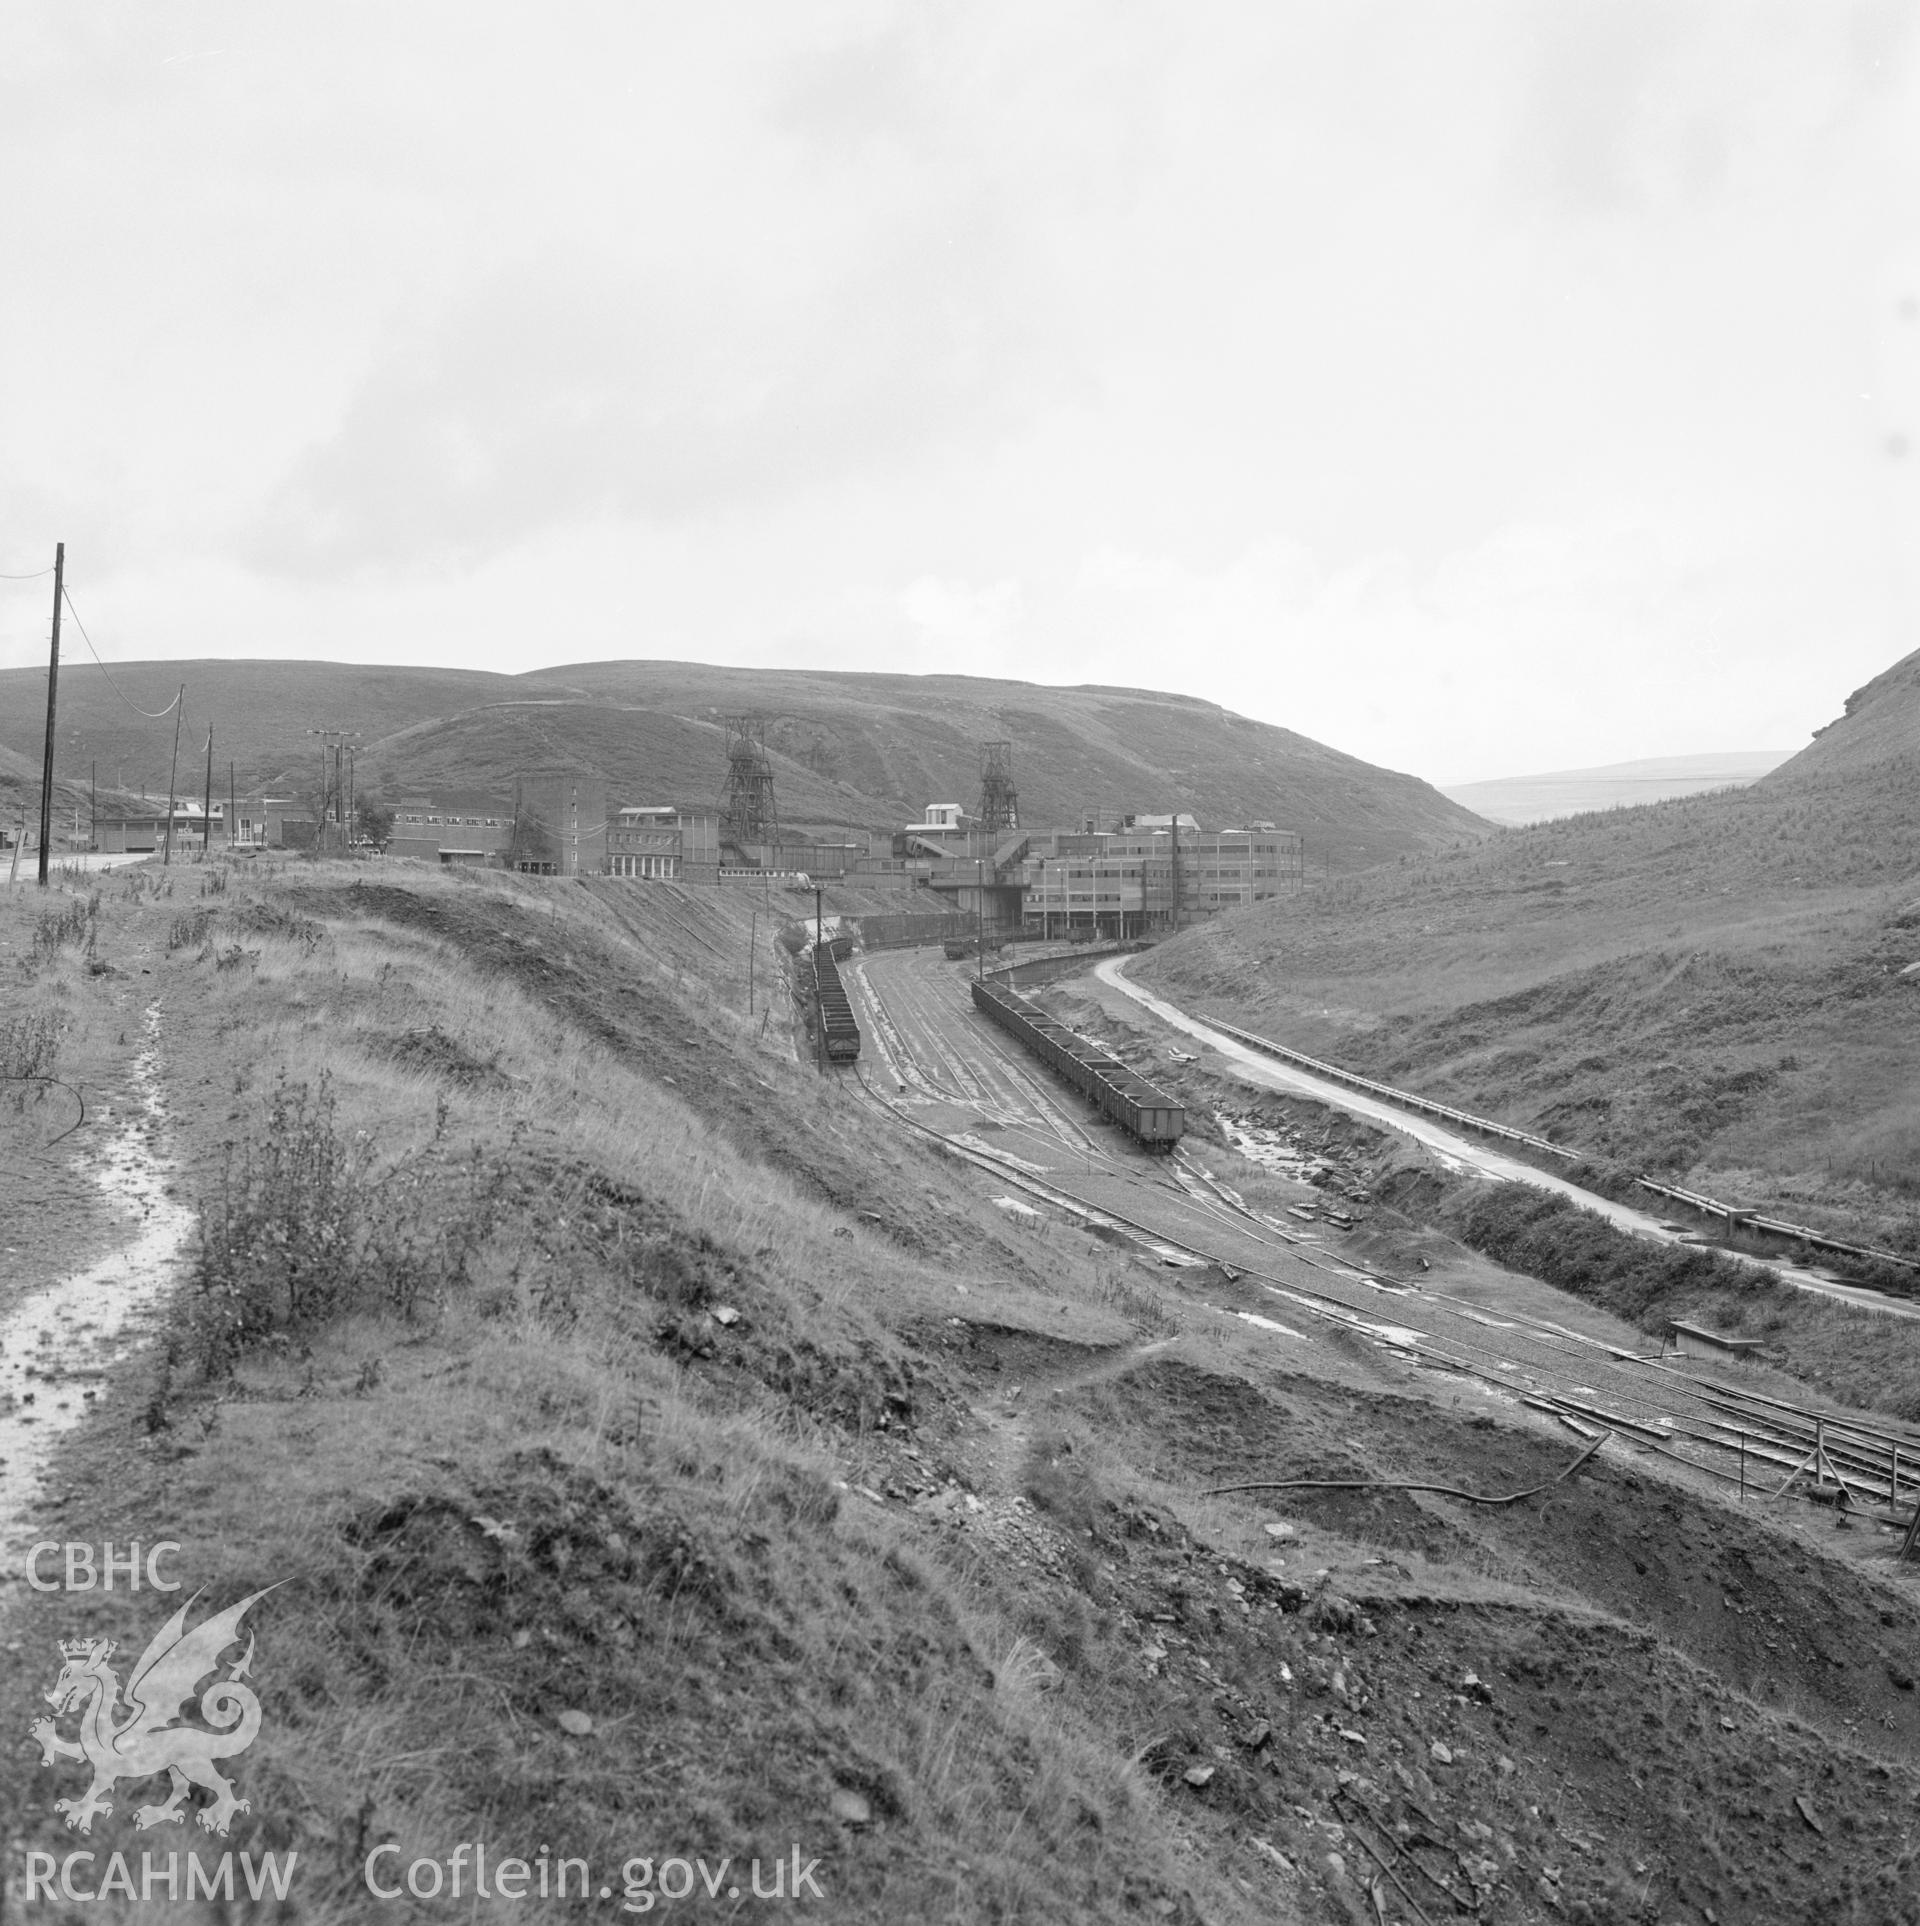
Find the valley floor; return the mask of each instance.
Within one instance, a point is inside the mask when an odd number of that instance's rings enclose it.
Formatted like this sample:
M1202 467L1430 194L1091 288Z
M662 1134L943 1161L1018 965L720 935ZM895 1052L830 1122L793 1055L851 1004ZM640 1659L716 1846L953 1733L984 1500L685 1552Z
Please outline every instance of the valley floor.
M447 1866L463 1841L504 1859L585 1861L609 1917L650 1897L667 1916L855 1921L1920 1920L1920 1583L1880 1535L1798 1502L1740 1506L1717 1481L1616 1441L1540 1498L1498 1509L1402 1488L1208 1496L1214 1486L1289 1477L1499 1493L1554 1481L1583 1441L1498 1382L1637 1397L1631 1327L1362 1203L1350 1237L1288 1214L1357 1170L1346 1128L1324 1119L1296 1178L1202 1135L1177 1163L1141 1157L970 1012L963 967L919 951L864 962L865 1080L818 1076L798 1058L789 1001L748 1012L748 944L757 937L756 999L783 962L763 919L716 893L297 863L275 871L128 873L0 899L0 959L19 1011L59 1030L58 1076L116 1105L77 1133L39 1097L0 1113L9 1253L0 1315L138 1234L97 1173L132 1107L162 1178L199 1216L150 1343L122 1357L8 1324L14 1414L89 1406L0 1522L9 1568L0 1688L23 1736L0 1757L9 1905L46 1919L141 1916L138 1902L24 1899L34 1856L95 1850L81 1884L145 1853L298 1855L286 1917L368 1917L368 1867ZM136 1785L81 1839L53 1809L86 1781L24 1738L72 1636L113 1637L126 1665L164 1616L150 1592L38 1591L20 1581L28 1546L160 1538L205 1609L278 1585L254 1610L261 1735L231 1769L251 1804L225 1834L131 1824ZM582 1903L442 1895L378 1902L381 1918L579 1916ZM39 941L43 918L92 902L84 943ZM316 1232L298 1273L263 1227ZM1173 1074L1172 1045L1142 1032L1124 1044ZM777 1861L802 1897L756 1900ZM145 1049L159 1108L138 1113ZM328 1226L356 1259L329 1269Z

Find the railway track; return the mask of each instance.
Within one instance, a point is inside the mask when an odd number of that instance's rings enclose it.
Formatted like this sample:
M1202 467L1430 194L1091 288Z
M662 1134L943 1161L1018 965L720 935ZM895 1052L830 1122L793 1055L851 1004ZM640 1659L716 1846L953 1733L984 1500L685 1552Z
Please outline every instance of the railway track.
M1216 1314L1291 1333L1287 1318L1338 1327L1424 1371L1468 1379L1581 1435L1611 1429L1635 1447L1760 1497L1780 1496L1796 1485L1901 1531L1903 1551L1915 1550L1920 1520L1920 1432L1885 1419L1773 1397L1542 1317L1504 1308L1496 1311L1347 1257L1253 1209L1185 1144L1169 1159L1101 1157L1099 1171L1040 1171L1030 1161L1000 1154L971 1134L938 1129L860 1078L862 1092L892 1117L1037 1202L1125 1236L1164 1261L1213 1266L1271 1300L1271 1313L1214 1303ZM1085 1176L1119 1181L1127 1202L1090 1194ZM968 1029L967 1047L980 1049L986 1038ZM896 1032L895 1046L911 1056L912 1046Z
M975 1006L1081 1092L1098 1109L1149 1150L1164 1152L1173 1149L1185 1127L1185 1107L1096 1044L1080 1037L1030 1001L1002 984L976 980L971 989Z
M897 1082L930 1099L977 1107L986 1120L1001 1128L1039 1127L1088 1163L1110 1164L1104 1147L1043 1086L1042 1079L1027 1070L1016 1047L985 1026L976 1026L968 1041L977 1048L971 1062L952 1045L941 1027L945 1012L934 1008L927 986L904 974L892 977L884 1000L862 963L849 972L860 992L868 1024ZM938 1070L923 1061L902 1032L909 1028L920 1048L933 1058Z
M1127 979L1121 972L1124 957L1098 964L1094 972L1102 981L1169 1024L1220 1052L1243 1081L1307 1095L1317 1101L1349 1109L1376 1123L1412 1135L1449 1166L1555 1191L1633 1235L1664 1243L1702 1247L1702 1239L1643 1210L1577 1186L1565 1178L1494 1148L1469 1143L1436 1117L1401 1110L1376 1091L1360 1090L1360 1078L1331 1082L1289 1060L1300 1055L1277 1047L1261 1051L1231 1027L1195 1018ZM1726 1254L1801 1290L1884 1315L1920 1319L1920 1302L1810 1271L1781 1259L1730 1248Z
M1217 1018L1208 1020L1212 1026L1257 1050L1339 1084L1483 1136L1512 1143L1571 1167L1581 1161L1586 1153L1523 1130L1484 1118L1366 1077L1292 1049L1249 1030ZM1634 1188L1723 1222L1730 1231L1741 1228L1852 1260L1877 1262L1900 1267L1920 1278L1920 1258L1834 1237L1813 1228L1780 1219L1657 1180L1643 1173L1633 1177Z

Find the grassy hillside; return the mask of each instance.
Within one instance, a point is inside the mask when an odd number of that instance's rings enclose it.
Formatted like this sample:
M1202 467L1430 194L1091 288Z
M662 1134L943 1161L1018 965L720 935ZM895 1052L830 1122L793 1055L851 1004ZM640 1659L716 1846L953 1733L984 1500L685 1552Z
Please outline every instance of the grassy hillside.
M928 800L975 802L983 741L1011 740L1024 822L1043 828L1127 810L1189 809L1214 825L1267 819L1305 834L1314 868L1345 871L1485 833L1484 823L1418 779L1383 770L1300 736L1185 697L1098 687L1065 689L953 676L846 675L637 661L576 665L524 676L318 663L218 662L114 666L114 679L138 707L157 712L187 683L184 759L198 771L209 717L220 771L233 758L243 785L303 780L317 753L316 728L352 731L363 786L510 790L514 773L539 763L572 763L604 772L625 800L711 804L725 787L724 715L749 711L766 716L783 821L885 830L917 817ZM164 792L173 725L136 718L90 664L62 678L62 769L84 775L89 758L99 758L103 778ZM37 756L44 678L24 669L0 674L0 747Z
M1920 1188L1920 990L1920 854L1920 752L1920 658L1910 658L1853 699L1849 713L1807 751L1748 789L1508 830L1480 846L1398 863L1166 944L1143 973L1189 1001L1240 1017L1300 1045L1639 1165L1696 1175L1737 1193L1788 1200L1808 1215L1904 1235Z
M1847 698L1841 717L1816 732L1814 741L1776 773L1776 779L1786 784L1877 769L1892 761L1920 758L1920 651L1914 651Z

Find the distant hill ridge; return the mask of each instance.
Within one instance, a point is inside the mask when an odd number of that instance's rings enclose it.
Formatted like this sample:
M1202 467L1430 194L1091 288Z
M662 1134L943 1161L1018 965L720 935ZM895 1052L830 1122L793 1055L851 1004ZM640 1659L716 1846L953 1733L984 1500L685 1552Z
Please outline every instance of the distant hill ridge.
M557 765L603 771L622 803L714 804L725 790L725 717L743 712L765 716L782 822L883 832L919 816L927 801L976 801L982 743L1010 740L1023 822L1038 829L1178 807L1218 826L1266 819L1304 834L1311 867L1342 872L1479 837L1488 824L1425 783L1192 697L1099 685L1067 688L963 676L740 669L659 660L574 664L511 677L485 671L304 662L208 661L113 665L114 679L141 708L160 710L184 680L183 786L198 787L209 716L221 790L229 757L241 787L300 785L318 773L322 730L346 731L363 792L396 796L440 789L507 797L516 772ZM136 719L97 672L84 665L61 682L62 775L81 778L96 757L103 781L165 791L173 725ZM35 670L0 671L0 745L37 758L45 678Z
M1546 772L1443 787L1442 794L1489 819L1512 826L1538 822L1595 810L1667 800L1756 781L1787 760L1791 752L1782 750L1751 750L1649 758L1603 766Z

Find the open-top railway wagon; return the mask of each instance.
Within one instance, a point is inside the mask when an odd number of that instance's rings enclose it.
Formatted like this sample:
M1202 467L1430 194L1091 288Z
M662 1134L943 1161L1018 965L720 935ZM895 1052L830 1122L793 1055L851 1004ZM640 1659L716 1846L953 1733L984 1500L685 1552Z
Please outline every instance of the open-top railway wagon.
M1149 1150L1169 1152L1185 1130L1184 1106L1095 1044L1081 1038L1017 992L1000 984L976 980L972 986L974 1005L1026 1047Z
M842 984L833 945L818 945L814 951L815 975L824 1054L828 1062L847 1063L855 1061L860 1054L861 1036L849 999Z

